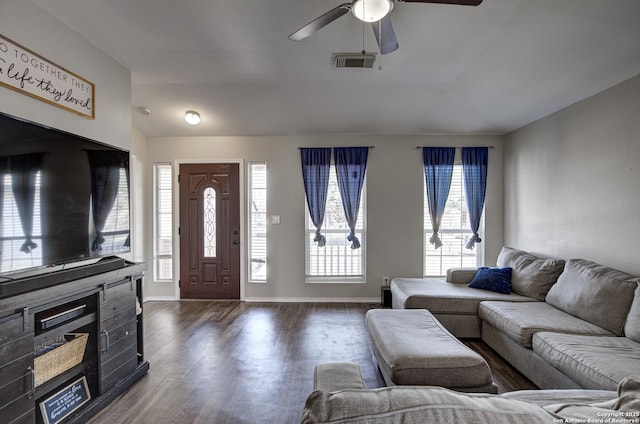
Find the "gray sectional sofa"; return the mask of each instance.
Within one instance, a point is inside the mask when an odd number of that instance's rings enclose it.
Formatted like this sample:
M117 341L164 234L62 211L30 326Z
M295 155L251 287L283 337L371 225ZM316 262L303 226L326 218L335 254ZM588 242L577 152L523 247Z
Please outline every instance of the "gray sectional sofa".
M462 393L438 387L414 386L397 386L366 390L358 365L349 363L318 364L315 373L314 391L307 398L301 419L302 424L337 423L403 423L407 424L440 423L474 424L481 423L504 424L597 423L640 423L640 377L625 378L615 391L574 389L556 390L528 390L511 392L500 395Z
M623 379L630 375L640 375L640 290L638 277L582 259L562 260L542 257L504 246L498 258L497 266L512 268L511 295L468 287L475 274L475 270L450 270L446 280L397 278L391 284L393 308L415 308L428 309L451 333L460 338L479 337L538 386L549 389L590 389L615 390Z

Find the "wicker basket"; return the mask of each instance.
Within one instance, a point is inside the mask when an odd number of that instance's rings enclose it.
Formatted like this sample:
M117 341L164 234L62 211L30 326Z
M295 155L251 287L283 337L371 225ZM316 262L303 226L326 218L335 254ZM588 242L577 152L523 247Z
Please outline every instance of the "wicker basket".
M34 359L34 365L35 383L36 387L56 376L66 371L82 362L83 357L88 338L88 333L71 333L64 336L66 342L60 346Z

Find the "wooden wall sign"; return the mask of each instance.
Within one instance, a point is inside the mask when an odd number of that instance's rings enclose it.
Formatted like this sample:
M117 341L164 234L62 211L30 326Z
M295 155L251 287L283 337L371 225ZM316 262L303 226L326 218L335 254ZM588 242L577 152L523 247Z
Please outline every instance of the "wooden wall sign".
M15 42L5 37L0 34L0 85L64 109L90 119L95 119L94 101L95 89L94 84L55 64Z
M40 405L43 421L46 424L55 424L61 421L90 400L91 396L88 387L86 377L84 376L68 385L53 395L41 402Z

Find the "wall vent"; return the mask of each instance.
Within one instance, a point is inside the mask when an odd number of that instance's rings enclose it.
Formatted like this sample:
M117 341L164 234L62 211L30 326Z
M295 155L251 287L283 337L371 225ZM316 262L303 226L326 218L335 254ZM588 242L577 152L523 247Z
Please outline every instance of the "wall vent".
M376 55L368 53L334 53L332 56L332 60L335 67L340 68L372 68L375 61Z

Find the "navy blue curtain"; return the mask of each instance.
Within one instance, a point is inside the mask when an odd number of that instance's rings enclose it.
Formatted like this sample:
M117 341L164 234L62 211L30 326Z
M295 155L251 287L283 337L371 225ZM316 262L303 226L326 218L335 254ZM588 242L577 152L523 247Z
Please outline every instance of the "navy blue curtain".
M4 183L5 173L7 172L8 162L7 158L5 157L0 157L0 222L2 222L3 209L4 189Z
M127 187L130 187L130 170L128 164L129 163L123 163L123 166L125 170ZM130 247L130 233L129 233L124 243L124 246L129 247Z
M38 153L10 156L9 163L12 179L12 189L21 223L26 240L21 247L20 252L29 253L38 246L32 241L33 232L33 224L35 201L36 180L37 174L41 166L42 158L42 154Z
M429 147L423 147L423 157L429 213L433 231L430 242L437 249L441 247L442 243L438 235L439 230L442 218L449 193L451 183L455 153L455 148Z
M89 150L87 153L90 166L91 180L92 212L96 236L92 244L92 251L100 251L105 240L102 233L107 219L114 205L118 190L119 185L120 169L123 165L122 153L115 151L99 151Z
M473 235L466 245L466 249L473 249L476 243L482 242L477 232L479 227L485 200L488 157L488 147L471 147L462 149L462 156L464 179L465 193L471 228Z
M355 233L355 227L357 221L368 156L369 147L348 147L346 148L334 148L334 158L338 184L346 218L350 231L347 238L352 244L350 249L357 249L361 247L360 242Z
M308 208L313 223L316 229L316 234L313 241L320 247L324 247L326 243L326 239L321 233L321 228L323 223L327 197L328 185L331 157L331 148L300 148L303 179Z

